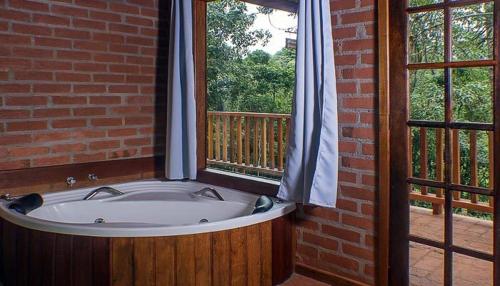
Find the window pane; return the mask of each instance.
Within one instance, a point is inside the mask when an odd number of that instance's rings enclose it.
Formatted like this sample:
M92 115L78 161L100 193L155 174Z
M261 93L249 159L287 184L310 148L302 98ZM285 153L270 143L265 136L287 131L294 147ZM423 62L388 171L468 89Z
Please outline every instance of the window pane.
M453 120L456 122L482 122L491 123L493 116L493 109L492 105L493 99L493 69L489 67L485 67L481 68L468 68L452 69L452 76L453 116Z
M409 6L412 7L416 7L433 4L440 3L444 2L441 0L409 0Z
M410 86L410 118L414 120L425 120L444 121L444 70L415 70L409 73L410 78L409 82Z
M493 23L493 2L491 2L452 9L452 38L453 42L452 46L453 60L457 61L476 60L493 59L493 53L494 34Z
M493 263L488 261L478 259L460 254L454 252L453 257L453 286L474 286L478 285L485 286L493 286Z
M416 63L444 62L444 18L442 9L437 11L426 12L420 13L410 14L409 19L409 63Z
M444 250L425 245L413 242L410 242L410 285L417 286L443 285L444 269Z

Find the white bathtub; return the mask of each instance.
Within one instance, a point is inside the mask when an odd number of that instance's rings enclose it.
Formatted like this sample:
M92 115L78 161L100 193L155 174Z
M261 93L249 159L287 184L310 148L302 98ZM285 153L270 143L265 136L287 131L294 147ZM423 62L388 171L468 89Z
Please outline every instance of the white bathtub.
M44 201L43 206L31 212L27 216L8 209L8 203L4 201L0 204L0 216L4 219L20 226L41 231L75 235L106 237L137 237L168 236L219 231L247 226L274 219L292 212L295 208L295 204L290 202L281 202L273 197L274 207L267 212L251 215L258 196L230 189L194 182L167 182L156 180L148 180L114 185L110 186L126 194L114 197L103 193L88 201L82 201L83 197L99 186L43 195ZM195 196L191 194L205 187L211 187L217 190L223 197L224 201L205 197ZM95 223L96 219L103 219L105 223ZM205 219L209 222L199 222Z

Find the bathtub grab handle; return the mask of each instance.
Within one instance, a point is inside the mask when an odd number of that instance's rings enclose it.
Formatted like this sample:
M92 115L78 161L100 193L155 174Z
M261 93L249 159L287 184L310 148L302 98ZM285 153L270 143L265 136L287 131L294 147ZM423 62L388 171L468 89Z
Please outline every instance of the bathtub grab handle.
M91 199L100 193L103 192L116 196L123 195L124 193L120 191L110 187L104 186L106 187L101 187L96 189L92 191L83 198L83 200L89 200Z
M207 193L211 193L216 198L221 201L224 201L223 197L219 194L219 192L214 189L209 187L206 187L198 191L193 193L194 195L207 197L211 197L212 196L207 196Z

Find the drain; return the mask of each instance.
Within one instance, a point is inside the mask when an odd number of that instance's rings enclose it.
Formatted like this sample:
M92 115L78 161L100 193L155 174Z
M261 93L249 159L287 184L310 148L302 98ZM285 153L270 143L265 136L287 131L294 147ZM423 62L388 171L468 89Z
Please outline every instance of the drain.
M95 219L94 223L99 223L97 224L105 223L105 220L102 218L99 218Z
M208 221L209 220L204 218L200 220L199 223L207 223Z

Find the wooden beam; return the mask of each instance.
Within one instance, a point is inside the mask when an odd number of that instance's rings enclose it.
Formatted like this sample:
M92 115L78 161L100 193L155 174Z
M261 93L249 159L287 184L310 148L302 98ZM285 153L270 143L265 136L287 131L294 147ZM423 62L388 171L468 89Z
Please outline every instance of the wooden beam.
M293 13L296 13L298 9L299 4L298 1L288 0L242 0L245 2L270 8L281 10Z

